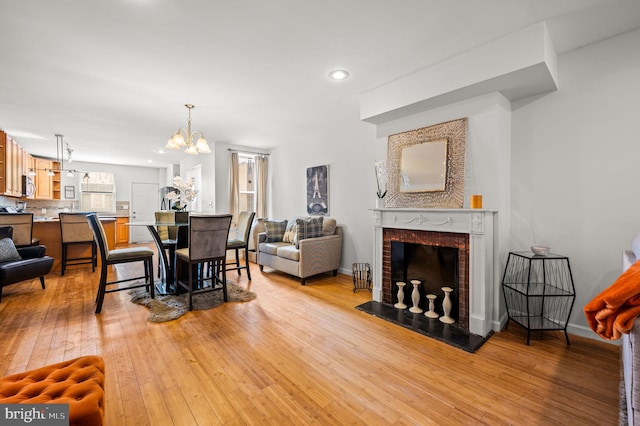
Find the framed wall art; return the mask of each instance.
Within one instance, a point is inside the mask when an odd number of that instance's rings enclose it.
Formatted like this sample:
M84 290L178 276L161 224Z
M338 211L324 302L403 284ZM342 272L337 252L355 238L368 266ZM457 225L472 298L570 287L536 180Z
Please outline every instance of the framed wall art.
M324 166L308 167L306 173L307 208L307 214L318 215L328 215L329 210L328 191L328 165L322 165Z
M75 186L66 186L64 187L65 193L65 199L75 199Z

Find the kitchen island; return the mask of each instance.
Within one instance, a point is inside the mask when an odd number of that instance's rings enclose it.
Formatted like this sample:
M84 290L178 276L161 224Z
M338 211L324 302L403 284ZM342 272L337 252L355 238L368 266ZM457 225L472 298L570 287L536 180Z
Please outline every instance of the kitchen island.
M59 218L45 220L39 219L34 220L32 236L39 239L41 244L46 246L46 254L54 258L54 262L52 271L61 271L62 253L61 232ZM106 235L109 250L115 249L116 244L116 217L99 217ZM90 257L91 251L90 246L70 246L68 250L69 257ZM100 257L98 254L98 262L100 262Z

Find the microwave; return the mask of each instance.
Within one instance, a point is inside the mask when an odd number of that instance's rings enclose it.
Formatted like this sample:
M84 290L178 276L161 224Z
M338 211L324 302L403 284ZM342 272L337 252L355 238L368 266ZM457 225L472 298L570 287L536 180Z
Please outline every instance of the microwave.
M35 193L35 188L34 177L32 176L23 175L22 178L22 195L26 197L33 197Z

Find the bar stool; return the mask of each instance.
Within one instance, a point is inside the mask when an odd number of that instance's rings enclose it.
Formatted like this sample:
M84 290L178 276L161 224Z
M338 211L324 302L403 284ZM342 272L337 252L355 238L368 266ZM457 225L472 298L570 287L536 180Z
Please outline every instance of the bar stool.
M250 233L253 222L255 216L255 212L242 211L244 212L240 212L234 238L229 238L227 245L227 250L235 250L235 267L228 267L226 271L237 270L239 276L241 273L241 269L247 269L248 280L251 280L251 275L249 267L248 253L248 249ZM245 266L241 266L239 256L239 250L244 249Z
M173 260L173 254L177 246L177 242L178 226L157 226L157 230L161 240L162 240L162 246L164 250L168 250L172 262ZM175 211L155 211L155 217L156 223L175 223ZM159 258L158 273L158 277L160 277L162 264L161 260Z
M32 234L33 228L33 213L0 213L0 226L13 226L13 240L16 247L25 247L35 245L39 245L39 239L33 238Z
M61 276L64 276L65 272L67 266L87 264L92 264L92 272L94 272L97 265L97 246L93 234L86 217L87 213L59 213L60 226L61 230L62 254ZM73 246L83 246L89 245L91 248L91 256L69 257L69 248Z
M101 272L98 293L96 299L96 315L101 312L105 294L115 292L144 287L149 292L152 299L155 298L155 286L153 272L153 250L146 247L137 247L109 250L107 244L107 239L104 230L100 221L95 213L89 213L87 218L100 252L101 260ZM108 281L108 267L112 265L135 262L143 262L144 270L144 275L129 278L117 279L114 281ZM121 283L130 282L131 284L122 287ZM110 289L106 287L111 285L117 286Z

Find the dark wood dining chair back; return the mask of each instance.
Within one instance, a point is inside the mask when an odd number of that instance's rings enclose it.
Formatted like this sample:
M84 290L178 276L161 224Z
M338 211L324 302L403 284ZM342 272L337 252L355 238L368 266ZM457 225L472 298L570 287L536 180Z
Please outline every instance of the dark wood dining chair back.
M95 271L97 264L97 245L92 231L87 218L87 212L69 213L61 212L59 217L61 232L62 255L61 276L64 276L67 266L88 264L92 264L92 271ZM89 246L91 250L90 256L82 255L78 250L82 246Z
M235 267L227 267L227 271L236 270L238 271L238 275L240 275L242 269L246 269L248 278L251 281L251 275L249 267L248 252L249 241L251 230L255 216L255 212L250 212L244 211L239 214L235 235L233 238L229 238L226 249L235 251ZM245 265L241 267L239 256L239 250L244 250L244 255Z
M103 226L95 212L87 215L88 222L93 232L100 256L101 260L101 272L99 286L96 301L96 314L101 312L105 294L108 293L144 287L149 292L151 297L155 298L155 288L153 272L153 250L146 247L136 247L108 250L107 239ZM135 277L112 281L108 281L108 267L111 265L132 262L143 262L144 266L144 275ZM120 286L119 283L131 282L133 283L126 286ZM117 286L109 289L106 288L113 285Z
M226 256L226 244L228 237L231 222L228 215L223 215L219 216L191 216L189 222L189 249L190 259L196 261L205 261Z
M226 248L232 215L191 215L189 219L189 238L188 247L176 250L176 262L188 265L188 281L185 282L178 277L177 284L189 292L189 310L193 310L193 295L210 291L222 290L224 302L228 301L226 281ZM208 268L208 264L212 264L212 268Z

